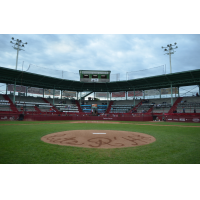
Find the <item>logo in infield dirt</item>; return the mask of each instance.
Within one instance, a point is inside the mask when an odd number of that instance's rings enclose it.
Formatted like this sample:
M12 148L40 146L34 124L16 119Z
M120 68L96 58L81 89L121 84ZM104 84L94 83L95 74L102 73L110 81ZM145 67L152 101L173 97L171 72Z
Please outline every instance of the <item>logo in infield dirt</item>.
M98 135L100 134L98 130L95 131L87 130L84 131L82 130L74 131L66 131L47 135L41 138L43 141L48 143L61 145L70 146L82 147L97 148L112 148L129 147L141 145L144 145L155 141L155 138L151 136L146 134L133 132L119 131L106 130L104 135ZM98 133L95 136L94 133Z

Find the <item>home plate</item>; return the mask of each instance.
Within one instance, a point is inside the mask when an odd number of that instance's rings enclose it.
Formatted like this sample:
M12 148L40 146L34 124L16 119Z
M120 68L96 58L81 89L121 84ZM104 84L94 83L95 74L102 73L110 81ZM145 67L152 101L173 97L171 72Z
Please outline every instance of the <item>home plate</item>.
M95 134L107 134L105 133L92 133Z

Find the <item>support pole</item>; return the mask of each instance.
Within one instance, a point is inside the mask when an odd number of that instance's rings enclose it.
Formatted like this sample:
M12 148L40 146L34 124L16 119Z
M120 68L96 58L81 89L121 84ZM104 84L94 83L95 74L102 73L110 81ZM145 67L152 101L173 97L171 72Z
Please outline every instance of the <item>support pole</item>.
M172 82L171 84L171 106L173 106L173 95L172 86Z
M171 50L169 48L169 55L170 67L170 73L172 73L171 60Z
M15 104L15 98L16 86L16 80L15 78L14 87L13 100L13 104Z
M161 88L160 90L160 100L161 98Z
M180 97L179 90L179 86L178 89L178 97Z
M43 87L43 99L44 97L45 89Z
M53 94L53 104L54 106L54 101L55 91L55 87L54 85Z
M6 94L7 96L8 85L6 82Z
M107 92L107 106L108 108L108 104L109 92Z
M134 108L135 106L135 87L134 89Z
M16 69L17 71L18 60L19 48L19 44L17 50L16 65Z
M26 87L26 96L27 98L28 88L28 87Z
M199 93L198 93L200 96L200 84L199 87Z
M79 92L77 90L77 96L76 94L77 100L78 102L78 94Z
M80 93L80 106L81 104L81 91Z

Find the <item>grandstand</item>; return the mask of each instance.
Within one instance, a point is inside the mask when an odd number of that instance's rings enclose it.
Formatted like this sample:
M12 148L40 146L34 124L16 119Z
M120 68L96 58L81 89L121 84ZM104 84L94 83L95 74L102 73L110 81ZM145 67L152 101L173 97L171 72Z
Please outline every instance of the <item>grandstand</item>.
M158 117L161 121L166 116L171 116L180 115L190 117L187 119L194 117L198 118L200 115L200 98L198 96L186 96L182 97L179 93L179 87L194 85L200 85L200 70L195 70L177 73L161 75L123 81L119 81L113 82L96 80L96 82L73 81L36 74L0 67L0 82L3 83L12 85L11 89L6 90L6 94L0 94L0 115L3 116L6 114L12 115L13 114L17 116L21 113L25 114L25 119L35 115L35 119L39 116L45 118L45 116L59 116L59 119L69 119L61 117L76 116L76 119L91 116L91 120L98 116L98 120L104 119L105 115L111 120L122 120L122 116L128 120L138 120L139 118L143 120L152 120ZM90 93L94 93L94 99L90 98L86 99ZM27 93L32 94L38 94L37 97L27 95ZM171 98L161 97L167 94L172 96ZM48 91L49 97L45 98L45 91ZM70 97L62 96L64 90L66 95L71 95ZM151 95L156 95L160 98L151 98ZM126 100L117 100L123 97ZM19 95L15 95L17 91ZM103 100L100 99L104 96Z

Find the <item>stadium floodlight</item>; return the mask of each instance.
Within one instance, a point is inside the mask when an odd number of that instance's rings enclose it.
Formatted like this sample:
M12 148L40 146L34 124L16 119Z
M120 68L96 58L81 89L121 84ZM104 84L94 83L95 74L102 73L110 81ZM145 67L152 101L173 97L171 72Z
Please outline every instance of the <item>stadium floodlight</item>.
M164 46L160 47L165 49L163 50L169 52L165 54L169 55L170 67L170 73L172 73L171 60L171 54L174 54L176 51L173 50L179 47L175 45L177 44L175 41L174 45L170 44L167 45L167 47L162 47ZM176 47L173 47L174 46Z
M27 41L26 43L21 42L23 41L18 39L16 40L15 41L13 36L11 39L14 40L9 42L11 43L15 46L11 46L16 50L17 50L16 65L16 71L17 69L18 61L18 57L19 51L23 50L24 51L22 48L22 46L23 48L25 43L27 45ZM13 42L14 41L16 42Z

